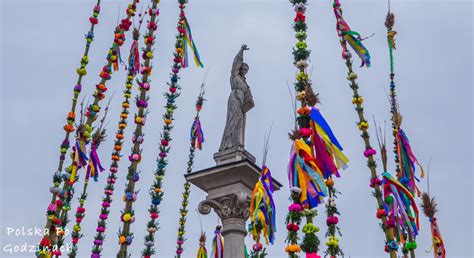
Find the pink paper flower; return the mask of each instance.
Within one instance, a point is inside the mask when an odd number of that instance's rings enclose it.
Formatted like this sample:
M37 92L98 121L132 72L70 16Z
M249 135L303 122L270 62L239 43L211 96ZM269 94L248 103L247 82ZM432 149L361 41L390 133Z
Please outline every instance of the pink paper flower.
M316 253L306 253L306 258L321 258L321 256L320 256Z
M301 136L306 137L307 137L311 136L312 132L313 131L309 128L300 128L299 132Z
M376 150L371 148L372 149L368 149L363 152L365 153L363 153L366 158L368 158L368 157L376 154Z
M290 205L288 209L290 210L288 211L301 212L302 210L302 206L299 204L294 203Z

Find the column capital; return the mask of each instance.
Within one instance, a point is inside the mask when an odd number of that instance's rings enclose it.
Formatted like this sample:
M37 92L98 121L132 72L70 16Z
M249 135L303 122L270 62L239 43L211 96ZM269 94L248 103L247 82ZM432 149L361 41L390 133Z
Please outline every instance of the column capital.
M241 192L237 192L225 196L212 199L208 199L203 201L199 203L198 208L199 212L204 215L209 214L213 209L223 222L226 220L233 218L234 219L240 219L245 222L249 218L250 214L249 208L250 206L250 197L248 194Z

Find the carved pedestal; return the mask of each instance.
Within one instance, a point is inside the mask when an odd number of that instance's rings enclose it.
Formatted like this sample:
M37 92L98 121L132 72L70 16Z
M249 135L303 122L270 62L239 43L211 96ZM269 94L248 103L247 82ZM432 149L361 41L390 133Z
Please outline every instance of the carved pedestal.
M235 158L230 158L231 152L224 155L215 154L216 166L186 175L186 180L197 186L208 194L205 200L199 204L199 212L203 214L208 214L213 210L220 218L223 225L222 234L224 238L224 258L240 258L245 257L244 250L244 239L247 233L246 226L246 222L249 217L249 212L251 192L260 175L260 168L254 162L254 158L250 160L243 158L249 153L245 151L238 151ZM282 185L273 179L275 190L278 190ZM223 156L224 161L218 159Z
M236 194L235 193L216 199L205 200L200 203L198 209L201 214L209 214L212 208L220 218L223 225L222 234L224 238L224 258L239 257L245 257L244 250L244 239L247 233L246 228L246 221L249 217L249 208L250 196L243 193Z

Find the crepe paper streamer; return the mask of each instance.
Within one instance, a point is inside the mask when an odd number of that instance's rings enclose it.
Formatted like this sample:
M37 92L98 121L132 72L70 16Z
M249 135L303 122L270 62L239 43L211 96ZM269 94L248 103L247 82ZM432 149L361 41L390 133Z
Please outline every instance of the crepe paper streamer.
M313 107L311 110L311 115L312 138L313 148L315 149L316 163L321 171L323 171L324 177L328 179L330 175L334 175L340 178L339 169L347 169L348 158L342 153L343 149L334 135L330 127L317 108Z
M201 235L199 239L199 246L196 258L208 258L207 250L205 246L206 242L206 237L205 233L201 232Z
M151 203L148 209L150 214L150 218L147 224L148 229L152 228L156 230L148 230L148 234L145 237L145 246L141 253L145 257L149 257L156 251L153 245L146 243L153 243L155 239L155 234L158 229L158 224L157 220L159 216L155 216L154 214L159 214L159 206L162 201L164 193L162 189L162 182L165 176L166 170L168 163L167 157L170 150L171 132L173 128L174 112L177 107L176 104L176 100L180 94L178 82L180 78L178 75L182 67L183 69L182 63L185 44L184 38L185 22L185 15L184 11L187 1L185 0L178 0L180 11L179 18L177 25L178 34L176 37L174 56L169 85L169 92L165 94L166 100L165 111L163 117L163 125L159 147L159 154L157 160L157 167L155 171L155 179L152 185L151 185L149 193L151 198ZM159 192L155 190L159 188Z
M294 140L293 150L288 167L288 176L290 184L290 188L296 187L301 189L300 201L303 206L307 208L313 208L318 206L322 202L324 197L327 196L327 188L324 182L324 176L315 163L315 159L312 154L311 149L303 140Z
M400 170L399 180L409 189L412 195L415 195L415 193L420 197L421 193L416 185L416 181L419 181L415 174L415 164L419 166L421 173L421 178L425 177L423 169L414 155L407 137L403 130L399 129L395 137L396 145L396 149L399 161L398 165Z
M139 42L138 44L139 33L138 29L134 29L134 39L131 46L130 53L128 60L128 69L130 73L134 76L141 70L140 56L139 49ZM135 37L136 33L138 34L138 37Z
M69 182L70 185L76 181L77 170L85 166L88 159L87 156L86 143L82 140L78 139L75 144L73 153L72 154L73 158L73 162L72 171L70 175Z
M187 42L183 42L184 56L183 54L184 58L182 60L182 67L184 68L188 67L188 45L190 46L189 47L193 53L196 66L203 68L204 66L200 58L200 56L197 48L194 42L190 26L186 17L184 16L182 20L185 24L183 32L184 32L184 38L183 40Z
M257 245L259 244L260 234L263 233L266 243L274 244L274 234L276 231L276 210L273 198L273 193L274 191L270 169L264 165L262 168L262 173L252 192L250 205L251 231L252 236ZM263 225L263 232L257 229L257 225Z
M131 233L131 225L135 220L130 218L134 217L133 203L137 200L137 193L135 190L136 183L139 179L139 172L137 169L141 159L141 145L143 142L143 127L144 129L147 114L148 98L147 93L150 88L150 80L152 69L151 59L153 58L153 48L155 41L155 33L157 29L156 21L159 11L157 8L159 0L152 0L152 4L148 11L150 18L147 25L147 33L143 36L147 39L151 37L151 41L147 40L142 52L144 57L143 66L140 71L141 77L139 84L140 91L136 98L136 103L138 111L135 115L135 127L132 140L133 146L131 153L129 157L130 163L127 176L127 181L125 189L125 195L124 200L125 206L122 212L122 227L119 231L119 243L120 247L116 257L125 257L129 256L128 251L128 246L132 244L133 240L133 233ZM99 251L93 249L93 252Z
M90 159L87 167L86 180L88 180L91 175L94 179L94 181L98 181L98 171L102 172L105 170L102 166L99 157L97 153L97 148L96 144L92 143L91 146L91 150L89 154Z
M368 50L362 43L363 40L358 32L352 31L351 29L344 19L343 19L341 6L339 0L335 0L333 5L334 11L337 21L337 31L342 34L341 36L345 38L345 39L360 58L362 61L361 67L365 65L366 67L370 67L371 63L370 62L371 57Z
M212 243L213 243L213 247L211 255L211 258L223 258L224 256L224 238L221 234L221 227L219 226L217 226L215 231L214 234L215 234Z
M401 214L399 216L403 222L402 226L408 226L413 234L417 236L419 229L419 212L415 201L413 197L407 188L402 185L398 180L392 177L389 173L385 172L383 175L383 179L384 197L387 203L388 196L392 195L391 203L386 205L385 209L389 215L397 216L397 214Z
M204 141L204 136L199 117L195 117L195 119L191 128L191 143L194 147L195 148L200 150L202 149L202 145Z

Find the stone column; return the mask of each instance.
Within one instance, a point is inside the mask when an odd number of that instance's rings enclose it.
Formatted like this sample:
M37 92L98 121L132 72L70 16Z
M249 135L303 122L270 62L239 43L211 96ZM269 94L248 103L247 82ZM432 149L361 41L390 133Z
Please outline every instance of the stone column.
M199 204L198 209L201 214L209 214L213 209L222 221L223 227L221 232L224 238L224 258L244 258L244 239L247 234L246 223L250 214L249 210L252 191L260 175L261 168L255 165L255 158L249 153L242 148L231 150L226 150L215 154L216 166L185 175L187 181L198 187L207 193L206 199ZM281 185L275 178L273 181L275 191L280 189Z
M245 257L244 248L244 239L247 234L246 226L246 222L249 217L250 196L242 192L237 193L233 193L223 197L212 199L208 199L200 203L198 207L201 214L209 214L212 209L214 210L221 220L223 225L222 232L224 239L224 258L234 258Z

